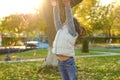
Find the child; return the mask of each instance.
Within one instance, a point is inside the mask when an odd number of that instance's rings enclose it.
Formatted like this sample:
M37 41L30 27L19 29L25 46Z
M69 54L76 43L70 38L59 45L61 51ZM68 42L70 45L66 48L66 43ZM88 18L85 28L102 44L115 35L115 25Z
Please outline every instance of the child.
M85 29L79 26L79 25L78 21L74 18L72 16L71 8L70 4L70 0L64 0L65 9L66 15L66 20L64 24L62 24L60 20L59 9L58 2L54 0L52 2L54 17L54 21L57 32L56 37L55 35L55 39L53 43L53 50L52 50L55 55L57 56L58 62L58 66L63 80L77 80L76 67L74 60L75 53L74 50L74 46L76 42L77 38L79 38L85 33Z

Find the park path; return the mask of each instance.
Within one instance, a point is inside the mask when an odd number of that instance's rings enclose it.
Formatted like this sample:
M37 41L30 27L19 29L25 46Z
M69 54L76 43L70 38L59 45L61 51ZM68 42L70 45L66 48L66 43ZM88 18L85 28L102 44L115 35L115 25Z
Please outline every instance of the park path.
M97 57L102 56L118 56L116 55L120 56L120 53L116 53L106 52L97 52L98 54L85 55L77 56L75 56L75 58L79 58L90 57L96 57L99 56ZM0 61L0 63L7 63L10 62L8 63L19 62L27 62L40 61L45 60L45 58L41 58L37 59L31 59L21 60L9 61Z
M97 57L102 56L115 56L120 55L120 53L107 52L95 52L99 54L96 54L86 55L76 56L76 58L87 57L95 57L99 56Z

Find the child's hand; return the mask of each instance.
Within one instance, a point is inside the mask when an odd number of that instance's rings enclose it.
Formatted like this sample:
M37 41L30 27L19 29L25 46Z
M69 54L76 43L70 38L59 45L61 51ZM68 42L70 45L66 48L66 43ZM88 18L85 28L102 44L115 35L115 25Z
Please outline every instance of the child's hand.
M51 4L53 7L57 6L57 4L56 0L51 0Z
M70 0L63 0L65 6L70 5Z

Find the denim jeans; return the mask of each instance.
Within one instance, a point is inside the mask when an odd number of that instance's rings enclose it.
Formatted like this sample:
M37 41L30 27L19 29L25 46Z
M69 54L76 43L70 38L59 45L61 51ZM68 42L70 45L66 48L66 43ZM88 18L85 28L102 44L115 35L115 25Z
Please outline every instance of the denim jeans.
M65 61L58 61L58 65L62 78L62 80L77 80L76 67L75 63L73 58L71 58Z

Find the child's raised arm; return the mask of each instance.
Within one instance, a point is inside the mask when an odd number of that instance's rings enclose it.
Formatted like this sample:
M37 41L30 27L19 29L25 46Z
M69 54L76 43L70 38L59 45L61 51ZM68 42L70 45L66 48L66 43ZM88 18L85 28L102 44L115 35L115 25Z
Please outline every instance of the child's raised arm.
M56 30L58 30L62 27L62 23L61 23L60 19L59 6L57 1L56 0L52 0L51 3L53 7L54 20L54 25L55 23Z
M63 0L64 2L66 14L66 20L68 25L68 29L69 33L73 36L76 36L76 32L74 23L71 9L70 0Z

